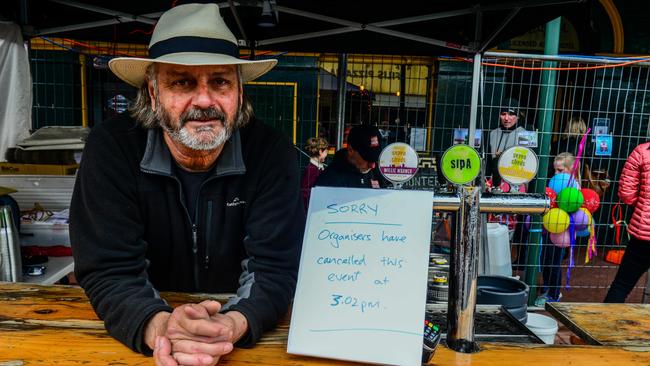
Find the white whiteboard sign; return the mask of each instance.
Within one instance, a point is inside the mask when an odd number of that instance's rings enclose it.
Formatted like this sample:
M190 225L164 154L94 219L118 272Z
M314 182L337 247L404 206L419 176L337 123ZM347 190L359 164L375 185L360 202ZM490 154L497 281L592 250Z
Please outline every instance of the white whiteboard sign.
M363 362L402 365L420 365L422 349L432 211L432 192L316 187L312 190L302 252L298 281L294 302L288 344L289 353Z

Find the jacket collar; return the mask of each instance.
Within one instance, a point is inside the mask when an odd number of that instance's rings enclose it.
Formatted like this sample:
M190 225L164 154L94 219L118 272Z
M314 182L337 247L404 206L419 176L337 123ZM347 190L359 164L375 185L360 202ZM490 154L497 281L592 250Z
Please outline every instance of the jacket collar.
M153 128L148 130L146 146L144 154L140 164L141 170L150 173L173 176L173 158L163 138L162 128ZM235 131L230 138L225 144L216 162L216 168L212 170L212 176L216 177L229 175L244 174L246 170L245 164L243 159L241 139L239 131Z

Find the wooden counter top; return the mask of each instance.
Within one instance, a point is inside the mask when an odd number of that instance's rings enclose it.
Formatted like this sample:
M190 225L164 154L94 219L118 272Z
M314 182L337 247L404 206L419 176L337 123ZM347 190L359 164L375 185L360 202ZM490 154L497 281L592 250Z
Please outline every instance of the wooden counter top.
M153 365L152 359L133 352L109 336L96 316L81 289L67 286L40 286L28 284L0 283L0 366L23 365ZM588 366L609 364L624 365L650 365L650 347L581 346L514 345L491 343L482 343L482 352L471 355L456 353L443 346L439 347L430 365L521 365L531 363L542 365L583 365ZM274 331L266 334L257 347L248 350L237 349L222 359L220 365L354 365L354 363L290 355L286 353L286 341L288 326L286 320ZM163 293L163 297L173 305L188 302L196 302L206 298L225 300L225 296L194 295Z
M555 302L546 304L546 310L586 342L591 345L624 346L650 346L650 304L613 304L591 303L572 303Z

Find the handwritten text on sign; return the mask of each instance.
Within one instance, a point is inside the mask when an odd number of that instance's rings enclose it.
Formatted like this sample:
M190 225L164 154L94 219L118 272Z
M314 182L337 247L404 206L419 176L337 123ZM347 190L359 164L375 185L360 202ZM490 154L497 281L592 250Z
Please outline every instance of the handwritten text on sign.
M426 299L426 286L431 220L432 192L333 188L316 187L312 192L301 260L299 278L294 302L288 348L291 353L358 361L391 364L418 364L421 355L423 319Z

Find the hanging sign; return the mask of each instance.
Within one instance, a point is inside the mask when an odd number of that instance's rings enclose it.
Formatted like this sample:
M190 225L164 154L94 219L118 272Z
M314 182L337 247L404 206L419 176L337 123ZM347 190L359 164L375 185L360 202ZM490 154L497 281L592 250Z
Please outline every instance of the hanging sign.
M599 156L611 156L612 152L612 144L613 142L612 135L606 134L596 135L595 142L595 150L594 155Z
M315 187L311 194L287 346L288 353L378 364L401 365L421 365L431 225L433 192L423 191Z
M393 143L387 146L382 151L379 158L379 170L386 179L394 183L403 183L414 177L418 169L418 156L416 151L409 145L405 143L397 142L399 143Z
M441 165L442 173L449 182L460 185L468 183L474 180L480 174L481 160L477 151L468 145L463 144L459 144L453 146L446 150L441 159Z
M498 162L498 171L502 179L511 185L519 185L528 183L536 176L538 169L538 157L530 148L519 146L513 146L513 147L506 149L501 155Z

